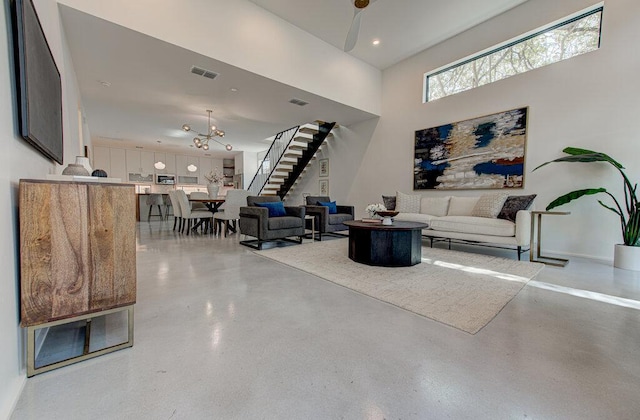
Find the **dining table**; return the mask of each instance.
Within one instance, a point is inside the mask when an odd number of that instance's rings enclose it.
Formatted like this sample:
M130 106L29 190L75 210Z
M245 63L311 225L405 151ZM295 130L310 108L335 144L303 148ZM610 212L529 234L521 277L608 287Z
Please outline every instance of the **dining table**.
M225 198L189 198L190 203L201 203L205 205L209 211L215 214L219 209L221 205L225 202ZM197 230L197 228L201 226L203 222L202 218L193 226L192 230ZM213 233L214 229L214 224L212 223L210 227L210 233Z

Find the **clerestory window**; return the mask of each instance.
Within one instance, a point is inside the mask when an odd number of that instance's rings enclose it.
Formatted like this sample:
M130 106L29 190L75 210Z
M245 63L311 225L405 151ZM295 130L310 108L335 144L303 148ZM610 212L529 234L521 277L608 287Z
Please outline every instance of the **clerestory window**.
M425 74L425 89L424 102L428 102L500 80L598 49L600 45L601 26L603 6L601 4L564 19L558 23L554 23L487 50Z

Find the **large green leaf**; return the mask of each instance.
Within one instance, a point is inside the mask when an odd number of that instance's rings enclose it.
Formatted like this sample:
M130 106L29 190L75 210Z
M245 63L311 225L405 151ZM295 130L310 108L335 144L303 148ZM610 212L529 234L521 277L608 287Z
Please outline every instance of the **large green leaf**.
M584 154L565 156L542 164L535 168L534 171L538 169L551 163L560 162L578 162L582 163L601 162L606 162L610 163L620 169L623 168L621 165L614 161L606 155L601 153L594 153L590 154Z
M603 153L590 150L573 147L568 147L564 149L563 148L563 152L573 156L583 155L601 155L604 159L602 160L609 162L615 166L620 169L625 169L622 165L615 160L609 156Z
M572 147L563 148L563 152L569 155L544 163L535 168L534 171L553 162L579 162L583 163L596 162L607 162L619 169L625 169L622 165L606 154L586 149Z
M583 196L590 195L594 195L600 193L607 193L606 189L602 188L595 189L586 189L573 191L557 198L550 203L546 208L547 211L562 205L566 204Z

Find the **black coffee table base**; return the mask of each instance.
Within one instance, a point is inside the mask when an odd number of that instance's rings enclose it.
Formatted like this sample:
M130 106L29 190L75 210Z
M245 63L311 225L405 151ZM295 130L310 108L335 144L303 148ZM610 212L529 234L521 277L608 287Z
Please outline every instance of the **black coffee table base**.
M349 258L356 262L376 266L395 267L412 266L421 263L421 228L402 230L391 229L353 226L355 223L349 225Z

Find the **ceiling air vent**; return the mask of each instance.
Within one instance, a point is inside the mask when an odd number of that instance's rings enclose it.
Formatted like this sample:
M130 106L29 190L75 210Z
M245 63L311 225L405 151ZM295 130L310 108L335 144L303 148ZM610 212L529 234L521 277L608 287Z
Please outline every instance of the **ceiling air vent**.
M191 66L191 73L195 74L211 79L215 79L219 74L209 70L195 66Z
M309 103L302 100L294 98L289 101L289 102L296 105L301 106L309 105L307 104Z

